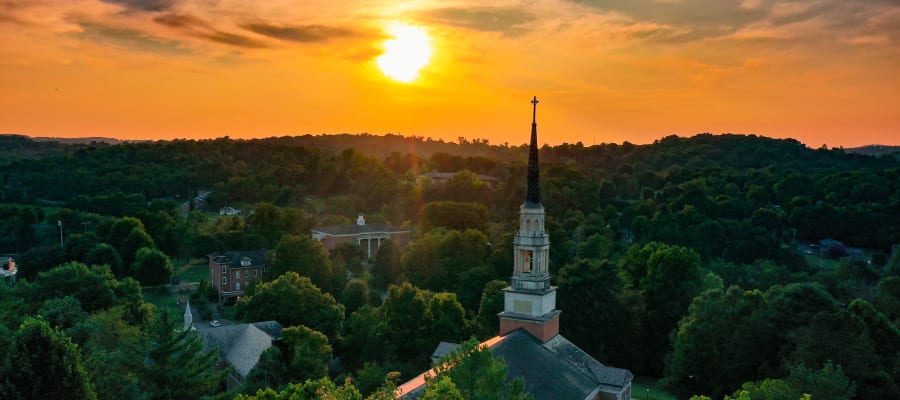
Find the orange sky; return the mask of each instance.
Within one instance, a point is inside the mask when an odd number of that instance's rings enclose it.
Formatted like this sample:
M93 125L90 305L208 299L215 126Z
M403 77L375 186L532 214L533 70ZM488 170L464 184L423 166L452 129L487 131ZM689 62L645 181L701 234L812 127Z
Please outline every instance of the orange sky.
M356 0L303 1L271 0L0 0L0 133L63 137L102 136L129 139L209 138L228 135L235 138L328 133L396 133L454 140L459 136L520 144L528 140L531 96L538 95L541 140L550 143L650 142L668 134L687 136L702 132L752 133L774 137L793 137L811 146L900 145L900 3L896 0L517 0L486 2L464 0L381 2ZM435 52L418 79L408 84L389 80L376 66L391 21L420 26L429 33Z

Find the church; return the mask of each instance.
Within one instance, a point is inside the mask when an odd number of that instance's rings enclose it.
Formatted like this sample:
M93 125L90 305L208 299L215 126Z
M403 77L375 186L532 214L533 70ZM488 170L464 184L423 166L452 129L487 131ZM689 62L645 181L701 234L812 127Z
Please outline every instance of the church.
M537 97L532 100L533 114L527 175L526 199L520 208L519 229L514 238L514 262L511 283L504 291L504 310L498 314L500 321L499 335L480 343L490 349L495 357L503 357L508 369L508 379L524 378L526 390L537 400L630 400L633 375L628 370L605 366L558 333L561 310L556 309L557 288L550 283L549 262L549 236L544 225L545 213L540 198L536 111ZM401 399L414 399L424 394L427 371L397 388Z

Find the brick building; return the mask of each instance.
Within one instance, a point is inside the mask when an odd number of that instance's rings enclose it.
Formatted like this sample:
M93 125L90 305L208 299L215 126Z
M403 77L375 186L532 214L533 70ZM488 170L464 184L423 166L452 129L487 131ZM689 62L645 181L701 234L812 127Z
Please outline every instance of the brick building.
M343 243L353 243L359 245L366 257L371 258L376 255L382 241L390 239L400 245L407 244L411 230L394 228L388 223L379 223L367 224L363 214L359 214L356 224L329 226L315 228L311 230L312 237L323 245L329 251Z
M210 284L219 294L220 301L230 297L242 296L245 289L250 282L257 279L268 273L268 267L266 263L264 250L238 252L236 251L222 252L209 253Z

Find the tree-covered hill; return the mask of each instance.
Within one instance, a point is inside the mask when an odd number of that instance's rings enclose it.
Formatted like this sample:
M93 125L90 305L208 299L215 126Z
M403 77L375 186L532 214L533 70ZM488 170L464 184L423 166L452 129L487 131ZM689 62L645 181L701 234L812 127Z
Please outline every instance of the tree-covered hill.
M77 270L71 263L107 265L106 277L150 284L166 281L173 268L168 258L185 259L223 250L271 250L274 271L292 279L273 276L239 302L239 308L278 310L265 318L287 318L276 300L294 292L325 299L331 310L328 327L297 328L294 343L278 351L318 350L312 360L340 359L339 371L310 360L312 375L288 373L295 358L273 353L265 357L267 368L286 372L269 380L283 386L327 373L334 379L351 375L361 380L360 387L377 388L387 370L415 374L428 366L427 356L438 342L494 336L504 288L513 264L512 240L525 190L527 148L490 145L483 141L452 143L397 136L304 136L249 140L184 140L115 144L39 144L22 137L5 137L20 156L0 159L0 253L18 253L23 279L44 281ZM851 153L840 149L811 149L798 142L756 136L703 134L687 138L668 136L648 145L620 144L543 146L540 154L542 203L547 211L546 228L551 237L550 266L559 295L562 334L599 359L641 374L659 377L678 395L705 394L714 396L779 387L788 398L824 379L840 383L834 398L890 398L900 395L897 352L900 347L900 251L900 159ZM309 236L311 226L350 223L361 212L367 221L409 226L413 233L409 245L386 243L370 261L352 243L327 251ZM30 283L17 301L31 316L41 307ZM0 313L0 331L20 325L23 316ZM216 211L227 204L248 211L242 216L219 216ZM431 171L455 173L443 183L420 176ZM237 318L264 318L242 310ZM247 391L267 382L259 379L248 383Z

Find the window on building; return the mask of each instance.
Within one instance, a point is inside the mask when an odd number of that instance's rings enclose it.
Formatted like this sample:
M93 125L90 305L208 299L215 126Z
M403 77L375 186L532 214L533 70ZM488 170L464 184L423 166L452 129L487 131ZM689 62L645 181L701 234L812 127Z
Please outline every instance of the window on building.
M251 259L248 257L243 257L240 262L242 267L243 266L246 267L251 265Z
M254 277L258 277L259 275L259 271L258 269L254 269Z
M244 276L245 278L249 277L250 273L250 271L249 270L245 270L244 272Z
M222 267L221 265L221 273L224 273L222 274L226 273L226 269L227 267L223 265Z
M237 270L235 272L235 276L236 280L238 278L240 278L240 272L241 271Z
M241 290L241 284L240 282L236 282L236 290Z
M533 268L533 252L529 250L523 250L521 255L522 269L522 273L531 273Z
M227 284L227 277L225 276L222 277L222 282L220 283L224 284Z
M269 267L264 267L263 270L264 273L267 273L269 269L267 268Z

